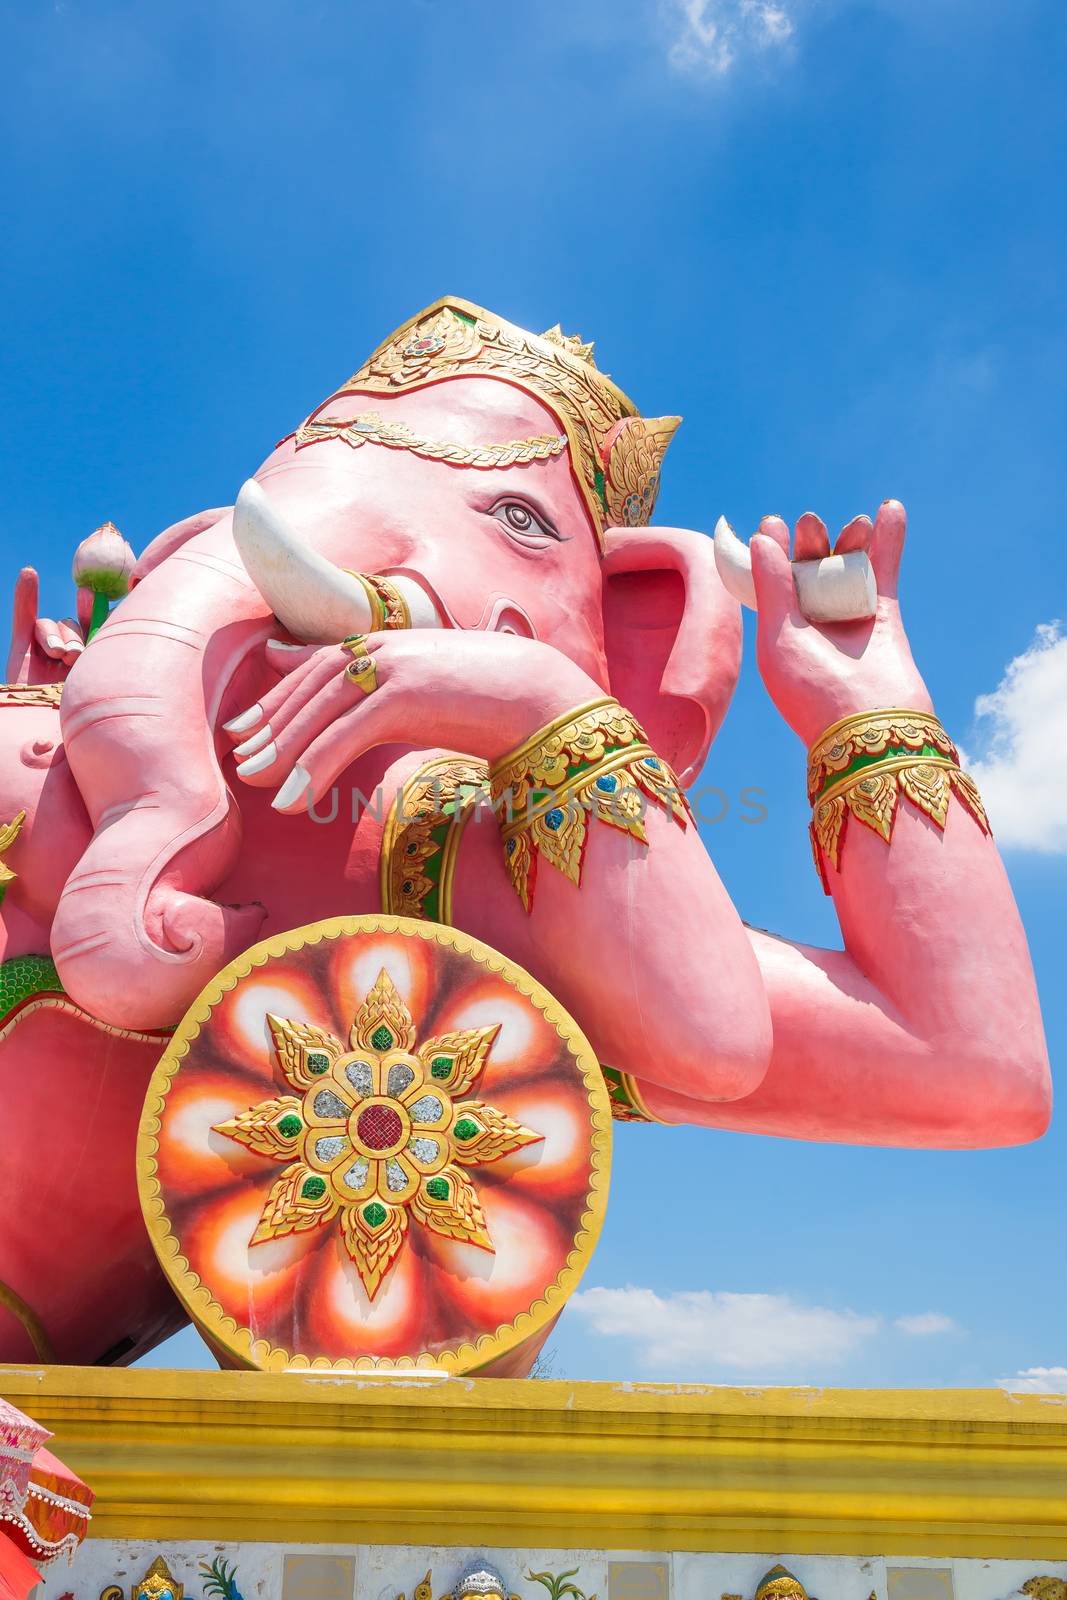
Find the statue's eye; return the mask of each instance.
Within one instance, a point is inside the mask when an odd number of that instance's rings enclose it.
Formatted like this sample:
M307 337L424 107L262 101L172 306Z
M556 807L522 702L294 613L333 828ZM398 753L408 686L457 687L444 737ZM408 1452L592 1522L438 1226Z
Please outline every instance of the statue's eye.
M526 502L513 499L502 499L490 508L489 513L515 541L529 548L546 548L549 544L560 540L559 534L545 515L537 512Z

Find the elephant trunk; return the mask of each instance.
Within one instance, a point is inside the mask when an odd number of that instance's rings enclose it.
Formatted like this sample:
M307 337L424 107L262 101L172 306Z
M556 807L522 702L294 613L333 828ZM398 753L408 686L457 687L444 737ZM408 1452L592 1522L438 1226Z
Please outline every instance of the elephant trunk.
M69 764L89 811L94 833L88 848L63 889L52 929L52 953L64 988L85 1010L119 1027L154 1028L175 1023L205 983L255 939L265 913L262 906L223 907L205 898L229 871L240 845L241 818L221 773L213 736L223 695L236 669L267 634L266 605L232 550L214 529L178 550L127 597L70 674L62 702L62 729Z

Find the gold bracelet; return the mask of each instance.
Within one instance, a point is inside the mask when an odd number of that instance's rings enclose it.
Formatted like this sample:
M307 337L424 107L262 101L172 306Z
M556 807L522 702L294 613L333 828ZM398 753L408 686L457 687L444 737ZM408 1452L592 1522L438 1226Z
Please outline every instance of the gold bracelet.
M371 613L371 622L368 632L404 630L411 628L411 618L408 604L394 583L375 574L365 574L349 569L343 569L361 585L367 597Z
M833 724L810 749L807 774L808 794L814 810L810 831L815 865L829 893L822 857L838 869L846 820L851 815L890 842L901 792L943 832L952 792L960 798L983 832L991 833L987 817L974 781L960 769L958 751L938 720L931 713L898 707L846 717Z
M601 1070L608 1093L613 1120L629 1122L663 1123L664 1119L656 1116L649 1109L640 1091L636 1080L632 1075L601 1063Z
M489 801L488 769L484 761L450 755L426 762L401 785L383 831L380 859L380 887L382 911L452 925L452 890L460 842L469 818L479 800Z
M646 797L664 808L684 828L691 814L671 767L652 752L636 719L613 699L606 697L582 705L547 725L490 767L490 786L503 837L506 867L526 911L532 907L537 861L542 854L575 885L579 885L590 814L647 844L643 819Z

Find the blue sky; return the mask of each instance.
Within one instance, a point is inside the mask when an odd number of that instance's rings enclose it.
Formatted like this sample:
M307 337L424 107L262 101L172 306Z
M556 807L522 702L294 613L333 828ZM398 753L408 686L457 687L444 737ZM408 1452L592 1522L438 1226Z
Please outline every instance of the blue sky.
M835 525L895 494L911 512L904 596L911 639L942 716L980 771L1032 942L1055 1067L1067 1036L1061 949L1067 859L1067 644L1050 625L1066 614L1062 476L1065 421L1064 9L1048 0L533 0L525 5L467 0L171 0L0 5L5 235L0 277L6 324L0 402L5 570L33 561L57 610L70 610L67 570L75 542L110 517L138 549L171 520L230 499L271 446L400 320L446 291L487 304L525 326L580 330L646 413L685 415L666 468L659 520L710 530L721 511L746 534L763 512L815 509ZM553 1341L559 1372L590 1377L986 1385L1035 1368L1067 1367L1062 1126L1034 1148L966 1154L857 1150L685 1130L620 1129L609 1219L585 1288L603 1290L566 1314ZM732 811L706 838L746 918L792 937L833 943L836 928L809 866L802 753L761 690L749 634L744 680L706 776L729 791L766 789L769 820L753 828ZM153 1357L160 1365L204 1359L191 1335Z

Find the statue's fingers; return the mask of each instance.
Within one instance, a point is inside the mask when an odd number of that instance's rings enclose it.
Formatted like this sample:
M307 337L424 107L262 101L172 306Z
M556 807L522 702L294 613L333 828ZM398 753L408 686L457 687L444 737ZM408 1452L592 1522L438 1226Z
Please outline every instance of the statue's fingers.
M84 642L78 624L72 619L61 619L57 625L57 630L65 646L62 658L67 665L71 667L84 650Z
M33 646L38 607L38 576L34 568L28 567L22 569L16 581L13 600L12 633L7 670L7 682L17 682L26 658Z
M752 536L749 547L751 556L759 630L762 635L767 630L776 631L786 619L801 621L790 561L787 553L774 538L760 532Z
M790 551L790 535L788 525L783 518L775 514L771 514L762 518L757 532L774 540L780 547L788 558Z
M314 691L328 682L344 664L344 654L336 647L311 647L300 663L262 696L261 700L223 725L224 729L239 747L246 745L279 715L292 696ZM243 752L250 756L255 751L250 747Z
M834 554L843 555L853 551L869 549L874 527L867 515L861 515L854 518L842 528L835 542Z
M890 499L883 502L876 516L870 548L870 556L880 596L895 598L897 593L899 570L906 534L906 511L899 501Z
M303 665L316 653L320 646L296 644L277 639L267 639L265 653L267 663L273 671L283 676L290 674Z
M60 631L60 624L49 618L39 618L34 625L34 637L39 648L51 659L62 660L67 648Z
M377 745L388 741L392 733L386 696L373 693L363 698L321 732L303 752L272 803L276 809L291 814L309 809L321 801L344 770L360 756ZM353 810L350 797L340 796L336 813L349 821Z
M277 781L277 772L288 773L305 749L331 722L344 715L362 695L362 691L346 677L343 663L335 663L333 673L325 682L317 682L317 674L308 674L301 679L297 690L257 733L234 751L239 776L245 777L246 772L260 786Z
M794 543L794 560L809 560L820 559L830 554L829 538L825 524L817 515L811 512L806 512L799 519L796 525Z

